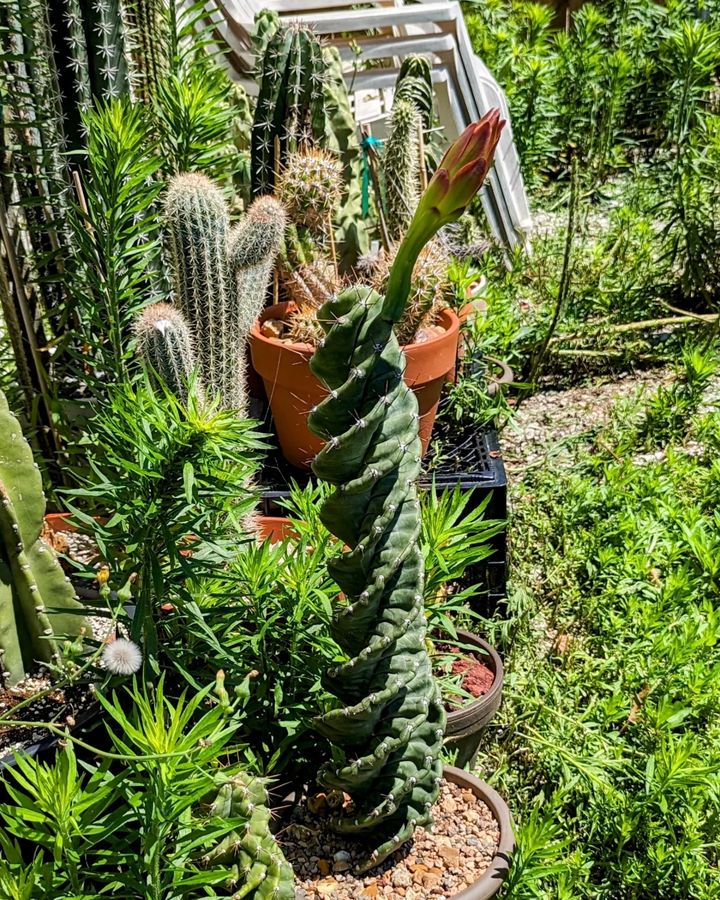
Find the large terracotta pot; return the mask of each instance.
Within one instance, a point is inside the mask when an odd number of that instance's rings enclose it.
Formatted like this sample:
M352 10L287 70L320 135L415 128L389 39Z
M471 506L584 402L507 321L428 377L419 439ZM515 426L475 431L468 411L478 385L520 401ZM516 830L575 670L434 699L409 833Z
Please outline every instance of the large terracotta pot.
M286 459L296 467L306 469L325 443L309 431L307 420L310 410L327 396L327 391L310 370L309 363L314 351L311 345L284 342L262 336L260 325L268 319L285 319L294 306L289 303L279 303L266 309L249 334L253 366L263 379L282 451ZM438 323L446 332L423 343L407 345L404 349L407 362L404 378L406 383L414 392L418 400L420 419L420 433L423 455L427 450L443 386L455 368L459 334L459 319L451 309L441 311Z

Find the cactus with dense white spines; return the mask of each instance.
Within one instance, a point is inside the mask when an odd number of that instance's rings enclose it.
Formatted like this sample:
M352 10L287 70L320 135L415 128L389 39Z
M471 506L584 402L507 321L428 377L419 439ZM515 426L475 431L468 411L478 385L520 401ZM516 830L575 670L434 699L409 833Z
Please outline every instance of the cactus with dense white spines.
M62 637L78 637L87 627L87 621L78 613L82 608L52 549L42 538L45 507L41 476L18 421L9 408L5 395L0 391L0 682L9 685L15 684L31 671L35 663L57 661L60 655Z
M252 204L242 222L231 231L227 205L221 191L203 174L188 174L175 177L168 191L165 208L169 248L174 279L175 302L190 326L203 384L208 393L218 396L223 408L244 411L247 403L244 345L251 327L264 304L275 258L282 240L286 216L281 205L273 197L261 197Z
M322 521L347 549L329 563L329 570L346 600L334 617L332 631L348 659L326 672L325 685L342 704L319 717L315 727L334 743L344 761L327 763L317 775L322 786L347 792L353 801L349 813L343 811L330 821L336 830L373 841L359 870L371 869L411 837L416 826L429 824L441 777L440 751L444 735L445 713L426 648L423 596L423 559L418 543L421 527L416 481L421 466L417 400L403 380L404 358L392 328L401 318L410 292L413 268L421 251L442 226L458 219L481 185L500 133L499 116L494 112L466 130L446 154L422 199L394 260L384 297L367 287L348 288L318 312L326 334L311 362L312 369L330 393L310 414L310 429L328 442L312 464L316 475L336 488L320 509Z
M235 872L229 885L233 889L233 898L254 898L258 900L294 900L295 894L293 871L283 855L269 827L271 813L268 806L268 796L263 779L240 773L221 787L210 809L211 817L223 819L246 819L245 827L226 836L223 840L204 860L205 864L219 863L230 867Z
M186 402L188 388L196 368L196 363L189 326L180 312L168 303L157 303L145 308L138 316L135 323L135 333L138 352L148 368L158 375L166 386L179 398Z
M316 149L309 149L301 152L289 155L286 164L282 170L276 184L276 195L287 211L292 221L315 232L324 232L339 207L343 191L342 160L327 151Z
M403 236L413 216L418 202L420 190L419 172L420 158L420 136L422 125L421 115L413 103L407 100L396 99L391 114L388 137L385 144L382 156L382 162L385 190L385 210L387 227L391 241L399 241Z

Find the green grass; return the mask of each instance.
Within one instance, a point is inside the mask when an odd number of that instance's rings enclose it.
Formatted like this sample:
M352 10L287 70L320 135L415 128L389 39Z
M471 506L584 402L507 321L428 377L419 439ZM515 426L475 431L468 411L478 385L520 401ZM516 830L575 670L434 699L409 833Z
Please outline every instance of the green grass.
M619 418L569 470L543 471L516 493L511 534L515 569L508 617L490 622L489 634L504 651L508 664L505 699L496 728L490 729L479 768L509 799L518 826L519 847L506 898L595 898L605 900L709 900L720 897L720 413L697 419L691 429L702 450L698 456L681 446L667 447L660 460L627 438L633 427Z

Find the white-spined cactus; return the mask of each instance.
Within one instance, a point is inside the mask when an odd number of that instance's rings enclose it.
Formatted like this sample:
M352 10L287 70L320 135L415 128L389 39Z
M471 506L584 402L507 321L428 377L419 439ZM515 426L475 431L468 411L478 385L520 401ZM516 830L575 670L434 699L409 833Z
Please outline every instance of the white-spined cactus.
M182 320L189 328L189 346L195 352L202 388L207 395L219 398L222 407L243 413L247 406L244 347L251 327L263 307L276 255L282 242L286 218L282 205L271 196L261 197L253 203L242 221L231 230L228 208L221 191L205 175L195 173L176 176L169 186L165 205L168 245L174 283L174 297L179 313L172 319L174 327L154 328L152 343L139 341L138 346L145 359L163 376L167 371L174 391L179 368L166 368L164 361L176 352ZM164 316L168 308L163 304L144 311L136 325L138 338L146 325ZM163 337L174 344L162 351L157 344ZM185 355L183 365L190 360Z

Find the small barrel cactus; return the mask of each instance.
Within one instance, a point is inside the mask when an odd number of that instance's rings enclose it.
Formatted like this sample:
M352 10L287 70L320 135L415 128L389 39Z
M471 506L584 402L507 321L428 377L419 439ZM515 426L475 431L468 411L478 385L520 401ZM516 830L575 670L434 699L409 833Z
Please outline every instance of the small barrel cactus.
M323 87L325 66L321 45L316 34L308 26L292 23L280 25L265 46L260 73L260 85L252 131L251 148L251 188L254 196L273 192L277 172L289 154L325 137L328 115Z
M244 411L247 403L243 348L249 331L264 303L274 261L282 240L286 216L281 205L272 197L259 198L250 207L243 221L231 231L227 205L221 191L203 174L188 174L175 177L170 185L166 200L166 219L177 306L190 327L203 384L210 395L218 395L223 408Z
M9 408L5 395L0 392L0 575L0 669L2 682L11 685L17 683L39 662L57 661L60 655L60 637L79 637L87 627L87 622L79 612L82 608L53 551L41 537L44 522L45 506L41 475L34 461L31 449L23 435L18 421Z
M196 368L196 364L189 326L180 312L169 303L157 303L145 308L135 320L135 331L138 353L151 371L155 372L177 397L186 402L189 383Z
M256 900L294 900L295 894L293 872L269 829L270 815L267 793L263 779L240 773L221 787L212 805L210 812L213 817L225 819L244 818L247 824L240 831L229 834L203 861L207 865L218 863L231 867L235 873L229 886L233 891L233 898L252 898Z
M287 211L291 219L298 225L304 226L315 232L325 230L339 206L343 191L343 180L342 161L336 156L326 151L318 149L310 149L289 155L285 166L282 170L276 184L276 195Z
M336 488L321 507L322 521L349 548L329 564L329 570L347 600L333 621L333 635L349 658L326 673L326 685L342 705L323 714L316 722L317 729L334 743L345 761L327 763L317 775L321 786L349 793L353 812L338 814L330 824L340 832L370 839L373 843L359 870L375 866L411 837L416 826L429 824L441 777L440 753L446 716L426 650L422 555L418 543L421 527L416 481L421 467L417 401L403 381L404 358L392 328L403 317L417 255L438 230L461 215L484 180L503 125L496 110L465 131L446 153L419 204L394 261L384 296L364 287L349 288L322 308L319 316L326 333L310 364L330 393L310 415L310 428L328 442L312 464L316 475Z

